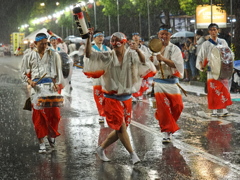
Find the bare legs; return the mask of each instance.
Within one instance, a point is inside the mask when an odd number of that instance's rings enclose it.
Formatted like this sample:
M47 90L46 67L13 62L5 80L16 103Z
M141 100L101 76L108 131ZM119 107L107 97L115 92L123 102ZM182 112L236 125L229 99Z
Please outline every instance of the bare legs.
M38 139L40 144L44 142L44 138L40 138Z
M107 147L119 139L120 139L120 140L129 153L133 152L132 146L131 146L128 134L126 130L127 128L126 129L126 125L127 124L123 123L120 129L120 130L117 131L117 130L112 131L108 136L106 140L100 145L103 149L107 148Z
M133 164L134 164L141 161L133 150L130 141L127 131L127 128L125 123L123 123L120 129L121 130L115 130L111 132L103 143L97 149L98 156L104 161L109 161L109 159L105 156L104 151L105 147L106 148L113 143L119 139L121 139L120 140L126 149L130 154L132 159Z

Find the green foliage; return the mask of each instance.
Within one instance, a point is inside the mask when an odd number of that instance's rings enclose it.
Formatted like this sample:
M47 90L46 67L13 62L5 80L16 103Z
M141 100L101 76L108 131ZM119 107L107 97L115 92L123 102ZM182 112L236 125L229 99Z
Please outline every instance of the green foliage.
M196 8L198 5L209 4L210 1L208 0L178 0L179 2L180 8L188 15L195 15L196 11Z
M207 73L205 69L203 72L199 71L199 77L200 75L199 81L204 82L208 81L207 80Z

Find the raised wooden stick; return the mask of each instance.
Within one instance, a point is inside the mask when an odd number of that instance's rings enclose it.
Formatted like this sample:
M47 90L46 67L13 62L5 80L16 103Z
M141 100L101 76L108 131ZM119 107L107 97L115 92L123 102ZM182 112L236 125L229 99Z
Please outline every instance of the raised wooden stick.
M162 79L165 79L163 70L162 65L160 60L159 64L160 72L161 70Z

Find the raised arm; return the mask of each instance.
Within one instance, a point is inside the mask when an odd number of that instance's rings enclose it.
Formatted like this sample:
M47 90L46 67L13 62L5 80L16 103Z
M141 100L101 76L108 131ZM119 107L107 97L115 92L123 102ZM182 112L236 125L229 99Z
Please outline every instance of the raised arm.
M85 54L87 58L90 58L92 49L91 44L91 34L88 39L87 37L87 40L85 50Z
M90 58L92 49L91 40L92 40L93 28L90 28L89 31L89 37L87 39L85 50L85 54L87 58Z
M143 53L142 54L141 50L139 50L138 44L133 41L132 43L131 41L130 47L131 49L136 51L138 55L141 62L141 63L145 64L146 60L145 62L145 57Z

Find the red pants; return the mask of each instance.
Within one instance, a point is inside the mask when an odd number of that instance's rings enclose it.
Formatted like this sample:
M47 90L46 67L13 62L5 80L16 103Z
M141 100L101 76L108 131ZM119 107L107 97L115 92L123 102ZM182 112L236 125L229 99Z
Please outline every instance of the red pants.
M161 130L161 132L169 132L173 133L181 128L177 125L177 121L180 116L183 109L183 106L181 94L173 94L161 93L157 92L156 94L155 92L156 103L157 109L155 115L156 119L160 122L159 123Z
M109 127L115 130L119 130L121 127L123 123L125 123L127 127L129 123L130 125L131 118L132 104L132 100L131 98L125 101L119 101L115 99L107 98L105 97L103 101L103 106L106 117L106 121L107 121Z
M207 84L208 95L207 93L208 101L208 108L211 109L223 109L232 104L232 102L230 94L228 88L228 80L223 80L221 81L212 79L208 79Z
M48 135L49 136L54 138L60 135L60 134L58 131L58 127L60 120L61 116L60 115L60 109L57 107L54 107L50 108L45 108L41 110L37 110L33 108L32 120L34 125L35 131L38 138L43 138Z
M95 102L100 116L105 116L104 111L102 105L104 97L102 90L102 86L100 85L97 85L93 86L93 93Z

